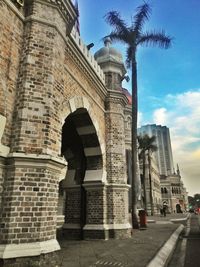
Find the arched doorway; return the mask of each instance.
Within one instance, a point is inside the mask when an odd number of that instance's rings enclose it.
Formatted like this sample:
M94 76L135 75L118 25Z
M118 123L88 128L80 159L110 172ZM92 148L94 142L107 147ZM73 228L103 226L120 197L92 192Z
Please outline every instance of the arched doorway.
M65 221L63 228L64 237L72 239L84 239L84 233L83 229L87 221L88 209L88 203L87 194L84 185L87 176L91 176L92 171L102 169L102 156L97 134L92 121L86 109L84 108L79 108L68 116L65 120L62 130L62 145L61 152L68 163L68 169L63 185L65 193L65 205L64 209Z

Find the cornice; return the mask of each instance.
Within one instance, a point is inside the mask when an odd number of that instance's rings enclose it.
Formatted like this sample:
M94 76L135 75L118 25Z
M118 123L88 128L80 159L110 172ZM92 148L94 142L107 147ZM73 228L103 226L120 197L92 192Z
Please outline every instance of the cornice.
M11 153L7 156L6 167L7 168L14 166L21 167L19 166L23 167L26 166L26 167L30 166L35 167L46 167L50 169L53 169L58 171L66 167L67 163L63 158L60 158L49 155L39 154L41 155L33 154L28 154L16 152L12 153Z
M10 8L21 21L24 21L24 16L14 4L14 3L9 0L3 0L4 3L10 7Z
M121 102L122 105L126 106L128 102L128 100L124 93L121 91L113 90L109 90L108 88L107 95L107 100L114 99L115 99Z
M70 32L74 24L77 17L77 14L74 6L70 0L34 0L34 2L39 3L46 5L53 6L53 7L58 9L63 18L67 23L71 25L71 27Z
M114 70L113 69L117 70L118 69L118 71L116 71L116 73L118 73L122 76L124 76L127 72L125 67L123 63L120 63L116 61L114 61L110 59L109 58L106 62L102 61L104 62L98 61L98 63L105 72L110 72L114 71L115 72Z

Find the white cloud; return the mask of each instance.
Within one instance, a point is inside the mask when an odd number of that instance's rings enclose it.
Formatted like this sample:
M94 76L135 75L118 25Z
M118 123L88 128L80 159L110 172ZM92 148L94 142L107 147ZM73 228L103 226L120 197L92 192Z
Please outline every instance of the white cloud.
M181 94L171 95L167 95L164 99L160 99L159 108L153 111L153 123L164 125L170 128L170 132L173 154L175 163L178 162L182 171L183 176L183 180L190 193L193 194L200 191L200 169L199 165L200 159L200 89L196 90L192 90L185 92Z
M143 120L143 116L142 112L138 112L138 127L141 127L141 124Z
M158 125L165 125L167 118L167 109L165 108L158 108L160 109L156 109L153 114L154 122Z

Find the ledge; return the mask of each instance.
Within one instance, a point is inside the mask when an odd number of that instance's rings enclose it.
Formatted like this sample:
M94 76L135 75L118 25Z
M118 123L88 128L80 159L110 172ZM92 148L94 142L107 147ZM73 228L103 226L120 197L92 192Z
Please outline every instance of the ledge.
M16 158L23 159L23 161L27 159L28 160L50 160L55 162L59 164L61 164L65 166L67 165L67 163L64 159L55 157L50 155L42 154L33 154L29 153L13 152L8 154L8 158Z
M110 230L112 229L117 230L128 229L132 228L130 224L131 223L126 223L122 224L89 224L85 225L83 229L86 230Z
M50 240L41 242L25 243L19 244L14 244L0 245L0 258L3 259L16 258L20 257L35 256L52 252L59 250L60 250L60 247L56 239L52 239L54 240Z

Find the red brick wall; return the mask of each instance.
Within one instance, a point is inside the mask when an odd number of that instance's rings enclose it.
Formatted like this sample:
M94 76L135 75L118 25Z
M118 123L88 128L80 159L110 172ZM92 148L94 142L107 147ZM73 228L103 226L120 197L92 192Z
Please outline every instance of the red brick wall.
M6 128L2 139L2 143L9 146L10 144L11 133L12 125L12 119L15 102L16 87L18 75L20 55L22 50L23 32L23 23L21 19L13 12L9 8L2 0L0 3L0 114L1 114L7 117Z

